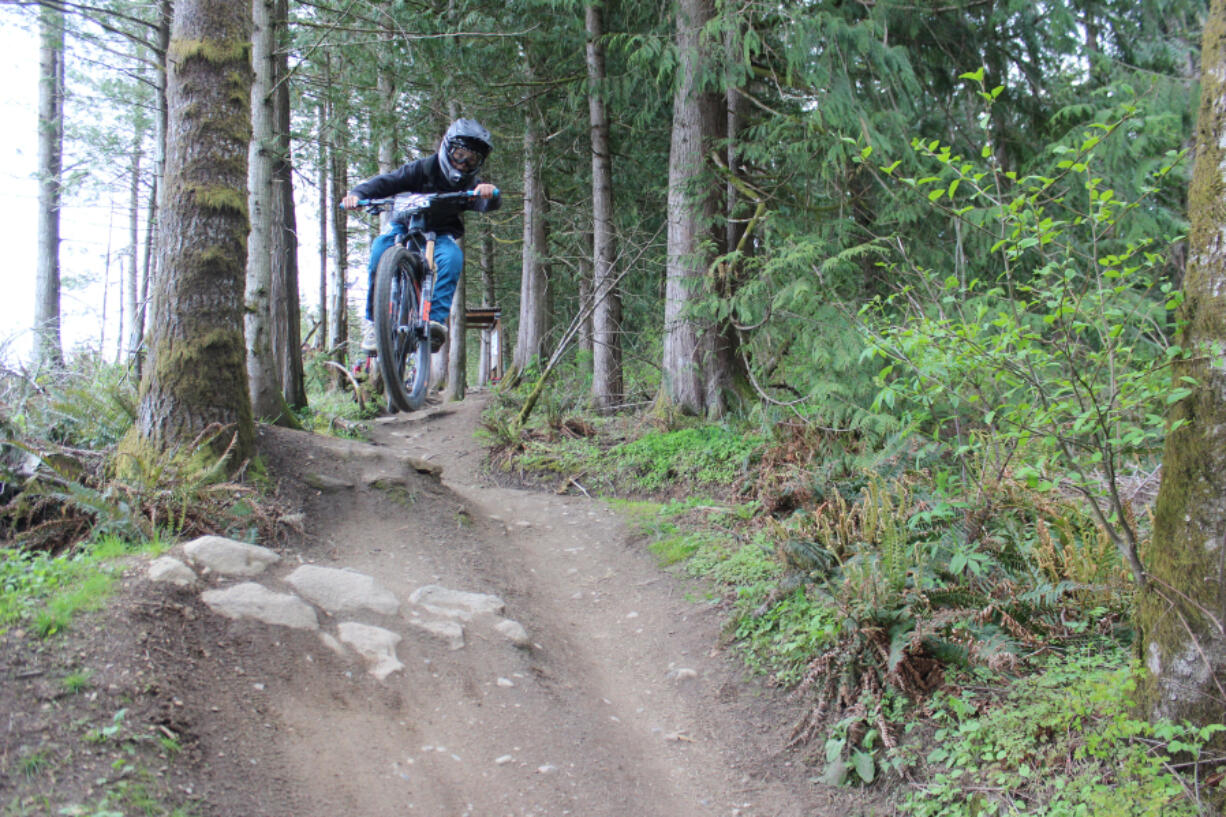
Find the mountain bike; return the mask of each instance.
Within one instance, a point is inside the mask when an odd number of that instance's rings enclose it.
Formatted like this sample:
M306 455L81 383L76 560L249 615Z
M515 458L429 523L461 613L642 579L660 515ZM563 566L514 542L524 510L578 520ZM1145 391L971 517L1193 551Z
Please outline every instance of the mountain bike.
M418 410L424 402L430 375L431 348L430 331L430 307L436 272L434 257L435 232L425 230L428 213L446 207L460 208L476 194L472 190L448 193L424 194L403 194L390 198L359 200L358 205L373 215L392 210L392 223L401 225L405 230L383 254L376 269L374 297L374 321L378 364L391 412Z

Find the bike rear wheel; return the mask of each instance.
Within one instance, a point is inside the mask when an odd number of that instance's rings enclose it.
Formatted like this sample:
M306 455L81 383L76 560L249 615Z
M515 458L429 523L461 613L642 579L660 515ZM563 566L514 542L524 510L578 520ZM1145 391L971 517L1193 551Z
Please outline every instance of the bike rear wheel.
M376 271L375 302L375 327L378 358L390 411L414 411L424 403L430 371L430 347L428 339L418 336L421 330L418 283L421 258L403 247L395 246L383 253Z

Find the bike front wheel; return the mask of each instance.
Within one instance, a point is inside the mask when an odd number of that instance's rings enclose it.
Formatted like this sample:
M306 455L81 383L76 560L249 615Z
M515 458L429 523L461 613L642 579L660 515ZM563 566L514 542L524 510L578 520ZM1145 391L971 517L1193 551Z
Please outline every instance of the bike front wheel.
M403 247L395 246L383 253L376 271L375 300L375 331L379 365L391 412L418 410L424 402L429 378L431 354L429 340L418 335L424 328L420 319L419 287L421 258Z

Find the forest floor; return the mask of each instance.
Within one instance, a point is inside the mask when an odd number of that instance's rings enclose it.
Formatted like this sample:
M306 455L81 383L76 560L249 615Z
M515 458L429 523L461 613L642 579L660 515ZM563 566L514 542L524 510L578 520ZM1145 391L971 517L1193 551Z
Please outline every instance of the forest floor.
M686 817L704 815L755 817L852 817L891 813L885 792L829 788L812 780L821 770L804 760L821 748L786 748L802 703L748 675L721 638L726 612L700 582L661 568L614 511L598 499L500 487L482 470L483 451L473 435L485 400L479 392L466 401L372 421L369 444L262 427L260 445L277 498L295 524L274 547L282 558L258 581L281 593L286 575L302 564L351 569L373 577L402 603L401 612L367 620L400 636L395 655L404 666L379 680L352 650L328 648L320 636L336 624L324 613L320 633L221 617L193 591L150 582L143 562L133 561L108 606L48 640L15 630L0 639L0 814L169 814L247 817L528 817ZM413 624L412 591L426 585L499 596L507 617L524 625L530 645L517 646L477 620L464 623L464 646ZM442 467L441 477L406 467L407 481L395 485L371 477L371 470L411 456Z

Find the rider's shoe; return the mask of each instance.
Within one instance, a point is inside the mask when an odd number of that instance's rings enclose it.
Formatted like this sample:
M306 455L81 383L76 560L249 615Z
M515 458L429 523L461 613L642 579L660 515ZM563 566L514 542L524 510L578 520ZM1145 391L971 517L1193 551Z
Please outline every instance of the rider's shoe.
M375 328L373 322L368 320L363 319L362 324L362 332L361 349L366 352L376 352L377 348Z
M431 353L437 353L447 341L448 337L448 333L446 327L441 323L434 321L430 321L429 326L429 332L431 343Z

